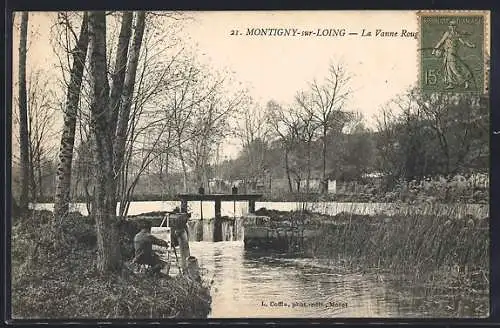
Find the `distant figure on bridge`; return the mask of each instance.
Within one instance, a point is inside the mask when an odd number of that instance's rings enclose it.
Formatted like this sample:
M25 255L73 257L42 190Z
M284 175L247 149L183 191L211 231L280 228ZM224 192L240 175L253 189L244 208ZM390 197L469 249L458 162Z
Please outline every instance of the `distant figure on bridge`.
M151 234L151 229L152 225L151 222L143 222L140 232L135 235L134 240L135 256L131 263L141 266L146 266L148 271L155 274L159 274L161 270L165 267L166 263L160 259L158 255L153 251L152 246L153 244L164 247L169 247L169 243L156 237Z

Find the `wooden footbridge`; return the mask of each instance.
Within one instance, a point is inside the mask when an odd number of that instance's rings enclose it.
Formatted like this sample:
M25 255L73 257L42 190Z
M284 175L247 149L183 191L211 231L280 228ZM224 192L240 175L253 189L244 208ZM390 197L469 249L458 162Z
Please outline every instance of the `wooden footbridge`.
M255 214L255 202L263 196L260 194L239 194L235 193L231 194L209 194L199 193L197 194L179 194L176 198L181 201L180 208L180 213L188 213L188 202L193 201L210 201L215 203L215 209L213 217L214 230L213 237L214 242L222 241L223 239L222 226L223 218L221 213L222 201L248 201L248 211L250 215ZM201 218L203 221L203 209L201 205Z
M221 218L221 205L222 201L248 201L249 213L255 213L255 204L258 199L262 198L262 194L180 194L175 198L181 202L180 209L181 212L186 213L189 201L211 201L215 202L215 218Z

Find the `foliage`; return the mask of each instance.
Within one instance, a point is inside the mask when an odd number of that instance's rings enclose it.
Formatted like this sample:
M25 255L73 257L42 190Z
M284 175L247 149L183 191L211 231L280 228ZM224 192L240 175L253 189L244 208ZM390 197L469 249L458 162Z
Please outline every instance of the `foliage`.
M426 176L446 175L466 172L472 170L488 170L488 114L489 110L487 100L483 97L469 96L432 96L420 94L412 89L406 94L395 100L384 109L378 123L378 131L375 135L377 151L377 169L398 178L419 180Z

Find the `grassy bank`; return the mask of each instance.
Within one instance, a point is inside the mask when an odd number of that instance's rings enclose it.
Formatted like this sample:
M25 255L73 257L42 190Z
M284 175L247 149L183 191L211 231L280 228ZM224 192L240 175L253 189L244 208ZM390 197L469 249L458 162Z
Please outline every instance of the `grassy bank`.
M96 239L94 220L74 212L62 225L64 237L63 247L57 250L53 248L53 243L49 236L49 221L52 213L47 211L37 211L13 220L12 241L12 313L14 318L98 318L102 319L123 318L206 318L210 310L211 301L208 283L194 284L180 277L167 280L135 275L125 269L120 273L102 275L96 271ZM133 255L133 237L138 230L138 221L124 221L121 227L121 243L123 258L129 260Z

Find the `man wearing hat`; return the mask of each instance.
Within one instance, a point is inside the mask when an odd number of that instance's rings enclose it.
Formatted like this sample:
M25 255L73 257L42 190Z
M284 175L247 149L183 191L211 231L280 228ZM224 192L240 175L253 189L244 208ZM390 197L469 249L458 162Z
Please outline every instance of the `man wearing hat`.
M161 270L166 264L165 262L161 260L157 254L153 251L152 246L153 244L165 247L169 247L169 243L161 239L157 238L151 234L151 230L152 224L148 221L144 221L141 226L141 230L135 235L134 240L135 256L132 262L141 266L146 265L149 269L149 271L153 273L158 274Z

